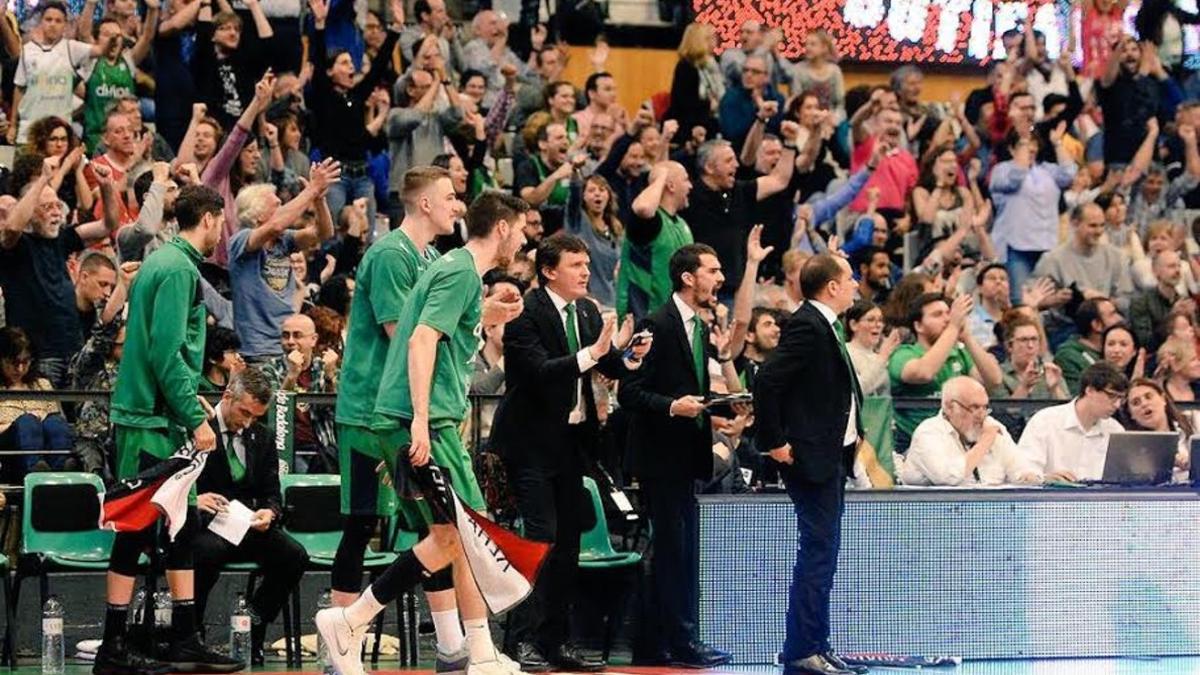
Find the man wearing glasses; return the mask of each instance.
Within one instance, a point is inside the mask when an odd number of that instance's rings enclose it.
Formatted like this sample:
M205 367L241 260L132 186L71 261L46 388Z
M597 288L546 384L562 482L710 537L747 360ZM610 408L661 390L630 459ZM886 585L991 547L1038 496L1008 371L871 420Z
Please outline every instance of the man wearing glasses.
M1122 404L1129 388L1128 378L1109 362L1101 361L1084 369L1080 381L1080 394L1070 402L1041 410L1030 419L1020 439L1018 449L1023 461L1044 481L1068 481L1097 480L1102 479L1109 434L1124 430L1121 425L1111 417Z
M957 376L943 383L941 413L924 421L917 427L905 461L900 470L900 477L903 484L966 487L1034 482L1038 478L1017 453L1016 445L1002 424L991 416L987 391L978 381L966 376Z

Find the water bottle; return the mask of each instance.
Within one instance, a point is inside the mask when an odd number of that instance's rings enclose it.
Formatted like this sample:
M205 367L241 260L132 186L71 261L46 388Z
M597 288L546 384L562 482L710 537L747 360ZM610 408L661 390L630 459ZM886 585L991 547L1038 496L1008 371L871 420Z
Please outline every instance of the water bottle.
M155 633L158 635L164 635L165 631L169 630L172 623L172 596L168 590L162 590L154 593L154 619Z
M139 588L136 593L130 605L129 620L129 625L141 625L146 605L146 599L147 595L144 588Z
M334 675L335 672L333 666L328 657L328 652L327 647L318 632L317 659L318 665L324 675ZM318 601L318 611L331 607L332 605L331 589L326 588L321 594Z
M238 593L232 609L230 620L230 658L249 664L251 656L251 626L252 622L249 608L244 593Z
M61 675L64 671L64 608L55 595L50 597L43 607L42 630L43 634L42 655L42 673L47 674Z

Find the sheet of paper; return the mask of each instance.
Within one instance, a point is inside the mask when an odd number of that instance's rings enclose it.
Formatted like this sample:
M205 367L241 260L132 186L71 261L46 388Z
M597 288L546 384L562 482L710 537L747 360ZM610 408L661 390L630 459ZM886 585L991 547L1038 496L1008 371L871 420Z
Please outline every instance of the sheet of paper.
M254 512L237 500L229 501L225 513L218 513L210 523L209 528L213 532L235 546L240 544L253 522Z

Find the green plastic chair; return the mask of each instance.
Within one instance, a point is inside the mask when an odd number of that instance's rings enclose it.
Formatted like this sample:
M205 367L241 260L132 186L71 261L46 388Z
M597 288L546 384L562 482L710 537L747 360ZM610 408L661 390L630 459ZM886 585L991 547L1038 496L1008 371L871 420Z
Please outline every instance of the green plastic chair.
M579 570L604 571L622 571L629 575L630 579L635 579L643 557L639 552L617 552L612 545L609 528L598 487L593 478L585 476L582 485L589 495L595 520L594 526L580 535ZM631 584L626 579L617 584L618 591L608 595L613 600L605 614L605 632L603 646L604 661L608 660L617 629L621 623Z
M285 513L283 524L284 531L304 547L309 557L309 569L316 571L330 571L342 536L343 518L340 513L340 476L336 474L288 474L280 477L282 499ZM398 557L395 553L368 550L364 558L364 569L375 574L381 572ZM292 594L293 613L297 618L301 616L298 592ZM316 517L294 517L301 508L305 515L310 514ZM296 654L300 653L298 630L295 641ZM377 652L372 655L373 666L377 664L378 656Z
M12 572L7 554L0 554L0 582L2 582L3 598L6 620L3 643L0 647L0 666L6 665L10 668L16 668L15 655L13 644L13 628L16 620L15 615L16 607L13 601L12 580Z

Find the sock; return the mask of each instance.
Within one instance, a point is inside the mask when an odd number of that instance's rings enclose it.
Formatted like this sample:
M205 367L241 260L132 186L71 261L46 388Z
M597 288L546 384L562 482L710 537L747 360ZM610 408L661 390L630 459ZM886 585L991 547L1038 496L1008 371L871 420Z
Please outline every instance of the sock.
M108 604L106 609L103 638L103 642L108 642L113 639L118 639L125 635L129 612L129 603L121 605Z
M172 606L171 621L175 639L180 640L188 638L197 633L195 607L194 600L174 600Z
M470 661L474 663L497 660L497 651L493 643L487 618L463 620Z
M435 628L438 651L445 655L451 655L460 651L463 647L465 636L460 621L458 610L456 608L443 611L431 612L431 616Z
M376 598L374 593L375 583L362 593L358 599L344 610L346 618L352 629L356 629L369 623L386 605Z

